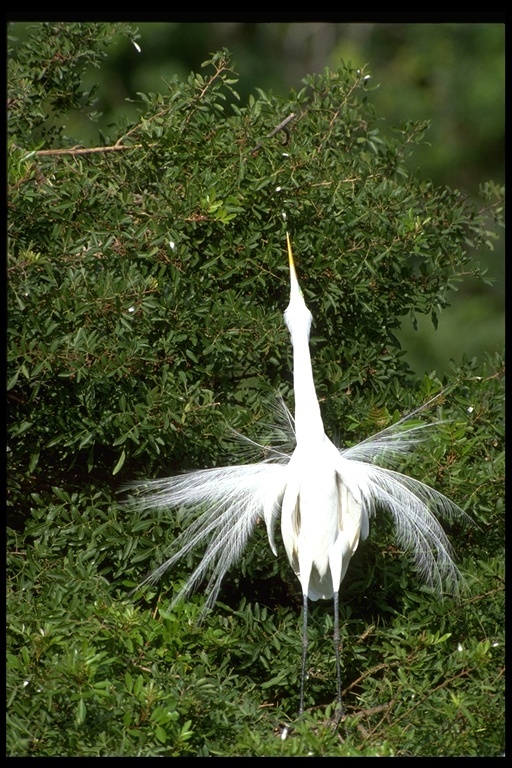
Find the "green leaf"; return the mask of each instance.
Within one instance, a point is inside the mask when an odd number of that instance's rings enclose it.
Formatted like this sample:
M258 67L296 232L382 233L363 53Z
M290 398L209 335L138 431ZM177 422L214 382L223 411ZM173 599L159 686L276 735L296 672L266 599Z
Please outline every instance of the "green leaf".
M126 452L127 451L123 450L117 462L112 471L112 474L115 475L120 471L124 464L126 457Z

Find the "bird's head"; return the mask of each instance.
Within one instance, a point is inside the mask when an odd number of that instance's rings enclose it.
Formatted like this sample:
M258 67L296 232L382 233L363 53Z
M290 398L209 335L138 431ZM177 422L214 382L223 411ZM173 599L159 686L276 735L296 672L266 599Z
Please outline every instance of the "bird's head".
M312 317L311 313L307 307L301 290L297 278L289 234L286 232L290 274L290 301L284 313L284 319L292 338L292 344L297 335L306 333L308 338L312 321Z

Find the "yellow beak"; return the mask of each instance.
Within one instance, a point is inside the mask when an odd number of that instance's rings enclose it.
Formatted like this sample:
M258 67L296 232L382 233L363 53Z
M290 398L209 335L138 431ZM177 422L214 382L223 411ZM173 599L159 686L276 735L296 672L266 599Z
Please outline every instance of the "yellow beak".
M289 263L290 270L296 278L296 275L294 262L289 234L288 232L286 233Z

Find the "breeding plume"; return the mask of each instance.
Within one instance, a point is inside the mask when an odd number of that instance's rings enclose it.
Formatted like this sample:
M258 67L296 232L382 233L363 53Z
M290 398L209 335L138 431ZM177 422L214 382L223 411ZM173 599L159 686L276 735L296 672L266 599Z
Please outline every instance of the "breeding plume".
M337 700L341 714L341 682L339 642L339 589L357 545L369 534L369 519L376 512L388 512L393 518L399 545L413 557L419 576L441 593L445 584L455 591L459 578L449 542L436 516L465 515L460 508L444 496L423 483L395 470L401 456L423 439L426 426L407 426L407 419L348 449L338 449L325 433L314 383L309 347L309 338L312 316L306 305L298 282L289 237L287 233L290 280L290 300L284 315L293 348L293 376L295 407L294 428L295 447L290 456L275 448L263 462L194 471L174 477L149 482L139 488L133 502L138 510L160 507L184 510L186 527L174 543L172 554L146 581L154 581L192 550L202 546L204 553L202 559L184 586L173 598L173 604L186 597L207 578L205 611L215 603L225 572L241 557L258 520L265 520L271 550L276 556L275 523L280 520L282 541L290 564L300 583L303 596L302 668L299 713L303 711L306 668L308 600L334 599L334 642L337 678ZM384 468L373 462L384 458L388 466Z

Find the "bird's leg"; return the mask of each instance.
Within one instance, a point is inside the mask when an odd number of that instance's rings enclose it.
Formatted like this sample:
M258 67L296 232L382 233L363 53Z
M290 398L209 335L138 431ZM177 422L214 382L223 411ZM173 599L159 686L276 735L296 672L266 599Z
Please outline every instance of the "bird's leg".
M339 594L337 590L333 595L334 607L334 636L333 638L336 662L337 682L338 716L337 714L336 723L339 723L343 715L342 696L341 670L340 657L340 644L339 621Z
M304 691L306 672L306 662L308 642L307 633L307 614L308 610L307 601L307 594L303 594L303 622L302 645L302 661L301 680L300 697L299 716L303 714L304 706Z

